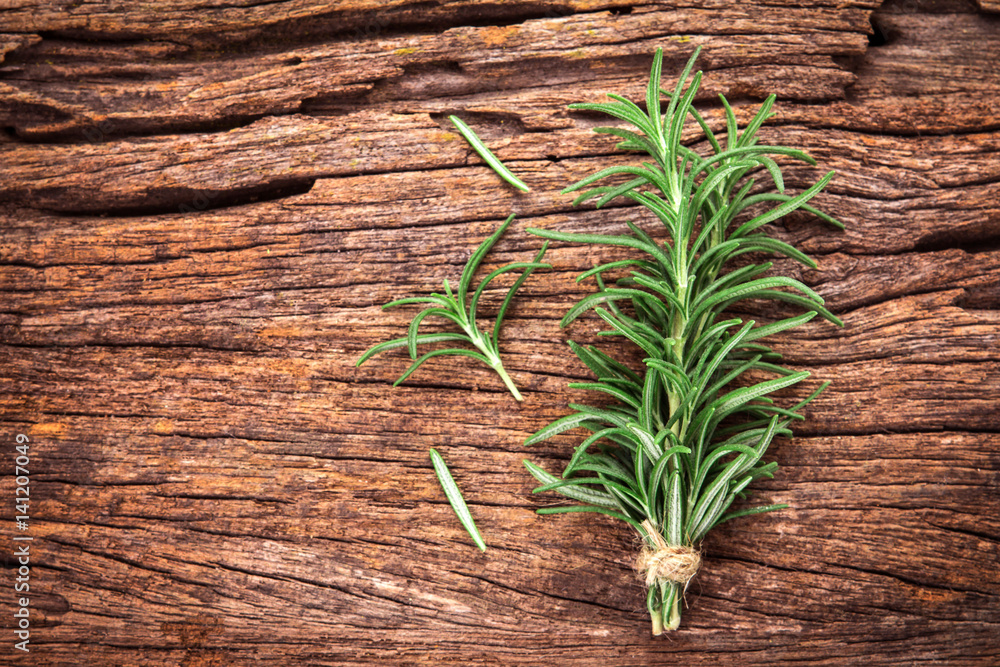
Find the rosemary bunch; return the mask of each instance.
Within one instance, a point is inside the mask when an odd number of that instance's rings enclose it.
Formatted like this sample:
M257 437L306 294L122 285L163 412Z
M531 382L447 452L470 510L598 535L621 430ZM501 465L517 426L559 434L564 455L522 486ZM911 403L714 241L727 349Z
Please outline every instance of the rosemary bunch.
M791 409L777 406L769 394L804 380L810 374L780 366L780 357L759 340L810 321L817 314L839 325L843 323L824 307L822 298L803 283L788 277L769 275L770 261L723 271L736 258L750 252L783 255L815 268L815 263L800 251L759 231L762 226L801 208L840 228L838 221L806 204L830 182L832 171L799 195L786 194L776 155L815 164L807 154L796 149L758 144L756 133L770 114L775 97L770 96L742 132L725 97L726 132L721 141L692 104L701 79L700 71L684 87L699 52L694 52L672 92L660 89L662 51L656 51L643 109L618 95L605 104L574 104L569 108L603 112L632 126L595 129L622 139L618 147L647 153L650 161L604 169L567 188L565 192L584 190L574 203L596 198L599 207L620 196L640 203L661 222L668 239L662 243L630 221L628 235L577 234L535 229L530 232L551 240L629 247L641 252L640 256L597 266L578 278L595 277L598 289L571 308L561 323L565 326L591 308L610 328L601 334L622 337L638 347L646 358L637 372L594 346L569 345L597 380L570 385L610 395L612 404L601 407L572 404L573 412L539 431L525 442L530 445L579 426L589 431L559 478L525 460L528 470L543 484L534 491L557 491L582 505L541 509L541 513L593 511L619 518L636 528L645 544L636 566L645 576L654 635L679 627L683 591L700 564L699 544L710 529L730 519L786 507L772 504L727 512L735 499L747 496L751 481L772 476L778 464L763 462L765 451L776 436L792 434L788 426L825 386ZM731 305L748 298L788 301L807 312L762 326L721 315ZM690 117L702 128L712 152L705 157L681 143L682 129ZM767 177L777 191L754 189L756 176ZM599 181L623 175L627 181L590 187ZM622 274L626 274L607 284L605 274Z

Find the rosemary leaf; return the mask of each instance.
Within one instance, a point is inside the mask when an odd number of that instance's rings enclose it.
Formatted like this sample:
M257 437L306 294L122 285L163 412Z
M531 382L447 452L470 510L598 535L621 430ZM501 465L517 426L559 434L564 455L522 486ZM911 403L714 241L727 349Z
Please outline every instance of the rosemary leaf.
M501 178L518 189L528 193L531 189L507 168L463 121L452 114L449 119L473 148Z
M435 472L449 502L459 520L479 549L485 552L487 547L480 533L477 528L463 497L443 459L435 449L431 448L429 453Z

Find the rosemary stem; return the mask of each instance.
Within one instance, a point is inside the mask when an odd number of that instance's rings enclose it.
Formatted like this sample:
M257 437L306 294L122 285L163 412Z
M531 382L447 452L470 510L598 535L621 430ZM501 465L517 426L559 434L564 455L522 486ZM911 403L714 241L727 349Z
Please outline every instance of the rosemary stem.
M674 320L671 333L673 343L672 347L677 363L681 368L685 367L686 338L684 333L687 323L686 313L678 312ZM669 414L668 418L672 418L681 403L681 396L672 388L668 393L668 402ZM679 438L683 431L681 421L683 420L679 419L673 422L671 429ZM687 287L685 283L679 290L679 297L682 303L685 303Z
M676 630L679 627L681 619L681 604L682 596L680 591L676 589L681 588L676 584L670 584L675 587L674 594L669 604L669 611L667 615L667 621L664 627L665 630L670 631Z
M483 354L489 361L490 365L500 377L509 391L518 402L523 402L523 397L503 366L501 359L497 351L493 349L488 338L467 323L463 327L463 328L474 344Z
M502 365L498 357L497 360L491 365L501 378L516 400L520 402L524 400L518 389Z
M681 585L673 582L664 582L659 584L654 584L656 591L652 594L658 597L658 606L650 609L650 615L653 636L678 629L681 619L681 608L683 593Z

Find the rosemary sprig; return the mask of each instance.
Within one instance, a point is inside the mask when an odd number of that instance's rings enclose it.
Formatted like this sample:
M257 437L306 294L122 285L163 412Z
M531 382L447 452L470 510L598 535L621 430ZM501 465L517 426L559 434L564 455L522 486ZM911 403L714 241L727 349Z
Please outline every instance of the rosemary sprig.
M460 491L455 482L443 459L435 449L431 448L429 454L433 467L444 492L456 515L478 548L482 551L486 552L486 545L475 523Z
M700 71L684 87L699 52L693 54L672 91L660 89L662 51L656 51L646 95L646 110L615 94L604 104L574 104L569 108L603 112L635 128L603 127L594 130L621 138L620 148L645 152L652 161L604 169L567 188L564 192L584 191L574 203L596 198L598 208L620 196L639 203L662 223L668 241L661 243L632 222L626 235L577 234L535 229L529 231L550 240L628 247L642 252L640 257L599 265L579 277L595 277L599 289L568 310L563 326L591 309L611 327L602 334L623 337L641 349L646 359L637 372L593 346L569 345L598 381L569 385L597 391L613 400L607 407L572 404L573 412L539 431L525 442L530 445L579 426L589 431L559 478L525 460L528 470L543 484L534 491L557 491L582 505L542 509L540 513L593 511L619 518L637 529L646 544L637 564L648 586L647 604L654 634L679 627L682 593L700 563L699 544L710 529L731 519L786 507L767 505L726 512L736 499L746 497L752 480L772 476L778 465L762 461L774 437L791 435L790 422L804 418L798 412L825 388L826 384L793 408L779 408L769 395L810 376L779 365L780 356L758 341L765 337L803 324L817 315L842 326L813 290L792 278L767 275L771 262L722 271L734 259L752 251L784 255L813 268L816 263L794 247L757 231L764 225L801 208L836 226L840 223L806 204L832 179L832 171L798 195L787 195L776 155L816 164L804 151L758 144L756 132L770 115L775 96L770 96L742 132L725 97L726 133L721 142L692 104L701 80ZM804 308L809 312L762 326L720 315L729 306L748 298L781 300ZM689 116L703 129L713 153L705 157L681 143L682 129ZM769 178L777 191L754 194L755 175ZM601 180L625 175L625 182L590 187ZM604 275L629 271L607 286Z
M459 355L471 357L484 363L496 371L516 400L523 401L522 396L503 366L499 350L499 335L504 316L516 292L534 270L540 268L551 268L550 264L540 263L548 246L547 240L532 262L515 262L497 269L484 278L470 295L471 282L475 273L486 255L510 224L514 217L512 213L495 233L485 240L470 257L461 275L457 292L453 292L447 278L443 283L445 294L434 293L425 297L413 297L396 300L384 305L383 309L412 304L429 304L427 308L419 312L410 323L407 336L378 344L370 348L357 360L357 367L376 354L405 346L414 362L395 382L394 387L403 382L428 359L443 355ZM511 286L495 318L492 331L481 331L477 325L477 308L484 290L493 280L506 273L519 270L524 271ZM429 316L440 317L458 326L460 332L419 333L420 324ZM470 344L474 349L452 347L430 351L417 358L417 346L423 344L432 344L441 342L458 342Z

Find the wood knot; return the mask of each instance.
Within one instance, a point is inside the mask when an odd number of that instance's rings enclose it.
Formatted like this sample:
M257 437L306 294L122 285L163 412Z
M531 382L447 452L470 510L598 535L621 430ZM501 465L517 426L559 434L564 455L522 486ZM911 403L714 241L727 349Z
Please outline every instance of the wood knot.
M664 539L648 520L642 523L653 545L645 545L638 557L635 567L640 573L644 573L646 585L650 587L659 582L671 582L685 585L696 575L701 563L700 552L692 547L668 545Z

